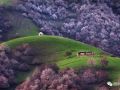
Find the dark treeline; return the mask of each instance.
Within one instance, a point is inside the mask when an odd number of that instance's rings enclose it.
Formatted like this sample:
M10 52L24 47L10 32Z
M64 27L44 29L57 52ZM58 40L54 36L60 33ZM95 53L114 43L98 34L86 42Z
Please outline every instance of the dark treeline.
M9 47L4 45L0 45L0 90L2 90L4 88L9 88L12 86L10 85L15 85L21 82L17 82L17 80L16 76L17 76L19 72L26 72L30 70L30 67L35 56L32 52L31 54L31 49L32 51L33 52L32 48L29 46L31 45L25 44L20 46L19 46L14 49L10 49ZM28 61L31 60L31 62Z
M0 41L2 41L6 40L7 36L6 33L11 31L12 30L12 26L10 21L9 20L6 16L6 9L4 7L0 7Z

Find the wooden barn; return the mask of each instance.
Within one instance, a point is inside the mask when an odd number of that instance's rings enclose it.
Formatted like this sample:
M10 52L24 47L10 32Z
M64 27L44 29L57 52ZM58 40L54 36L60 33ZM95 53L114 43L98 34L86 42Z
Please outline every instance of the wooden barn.
M79 52L78 51L77 56L94 56L96 54L93 52Z

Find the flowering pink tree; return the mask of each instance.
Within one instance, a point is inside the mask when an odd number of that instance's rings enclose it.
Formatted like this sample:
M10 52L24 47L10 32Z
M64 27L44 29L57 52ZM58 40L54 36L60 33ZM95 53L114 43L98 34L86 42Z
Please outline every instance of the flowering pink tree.
M88 83L88 84L91 83L95 83L97 81L96 76L93 70L89 69L88 69L84 71L82 77L81 77L83 82Z
M0 77L0 87L5 88L9 87L8 79L4 76L2 74Z

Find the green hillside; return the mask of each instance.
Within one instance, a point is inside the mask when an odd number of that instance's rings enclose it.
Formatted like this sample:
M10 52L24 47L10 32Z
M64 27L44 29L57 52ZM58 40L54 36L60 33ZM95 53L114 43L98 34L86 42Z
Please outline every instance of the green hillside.
M0 5L7 6L13 6L20 2L22 0L0 0Z
M103 52L103 51L99 49L92 46L69 39L61 37L51 36L28 36L30 37L25 37L12 40L9 41L2 44L5 44L11 47L11 48L15 48L15 47L24 43L28 43L37 51L38 55L39 61L34 61L40 63L42 62L47 63L55 63L62 69L68 67L72 67L77 69L78 68L85 66L87 66L87 60L91 59L95 59L97 62L98 67L99 65L100 57L100 53ZM120 58L108 56L107 57L109 61L109 66L108 66L110 77L111 80L114 81L118 79L120 75ZM78 51L91 51L95 53L95 56L83 56L79 57L76 55ZM31 72L29 73L23 73L23 74L22 78L21 75L18 75L18 80L20 81L26 78ZM65 56L65 52L68 52L66 51L71 51L73 54L70 56Z
M8 8L4 8L2 12L3 12L2 15L4 15L4 18L9 21L12 28L11 27L11 31L10 29L9 31L5 33L6 39L4 40L9 40L15 38L27 36L31 36L38 35L39 31L39 30L38 26L33 23L33 21L25 17L19 12L15 10L11 10L9 9L10 7L8 6L13 6L13 7L18 4L16 3L21 0L0 0L0 4L1 8L3 6Z
M31 36L38 35L39 31L39 29L32 21L27 18L26 18L19 13L18 12L10 11L6 11L6 16L11 23L13 27L11 31L7 33L8 40L9 39L17 37Z
M11 5L14 0L0 0L0 5Z

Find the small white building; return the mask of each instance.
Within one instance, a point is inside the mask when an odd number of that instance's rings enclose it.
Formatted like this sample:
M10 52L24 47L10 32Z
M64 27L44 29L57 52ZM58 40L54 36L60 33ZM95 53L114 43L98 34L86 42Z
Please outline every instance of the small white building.
M43 32L38 32L40 33L37 35L41 36L45 34Z

